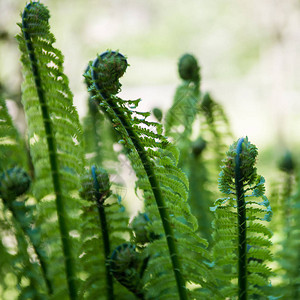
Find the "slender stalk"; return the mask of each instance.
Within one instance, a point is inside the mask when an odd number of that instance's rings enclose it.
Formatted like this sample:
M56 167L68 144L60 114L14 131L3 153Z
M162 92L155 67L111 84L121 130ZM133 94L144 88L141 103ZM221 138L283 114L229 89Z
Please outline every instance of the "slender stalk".
M115 106L112 100L106 99L107 103L114 111L116 115L124 127L134 146L139 156L148 177L156 202L163 226L166 238L174 273L175 278L180 299L183 300L187 300L188 299L185 285L185 281L182 276L182 267L178 258L178 252L171 223L169 214L163 197L162 196L161 190L154 171L152 165L146 152L139 138L132 128L131 125L122 112L119 107Z
M109 264L108 265L107 261L109 258L111 250L110 249L110 245L106 216L103 203L102 198L98 198L100 199L97 199L97 204L100 221L101 229L102 233L102 237L104 248L105 264L106 276L107 298L109 300L114 300L114 295L113 280L112 273L111 275ZM99 183L97 179L95 166L91 166L93 167L91 169L94 183L94 187L97 193L100 189Z
M240 155L242 151L242 143L244 142L244 138L240 138L237 144L237 148L236 152L237 152L235 159L235 182L237 202L238 218L238 300L247 300L247 254L246 231L246 207L244 195L243 182L243 177L241 171L241 160Z
M29 3L24 10L22 18L22 30L28 52L35 84L41 108L43 120L47 142L53 185L56 198L56 203L58 219L63 251L65 263L66 276L68 285L69 297L74 300L77 299L76 276L75 274L74 261L71 250L71 243L67 226L67 216L65 206L63 202L62 191L59 172L56 143L53 132L52 123L49 112L45 95L43 88L37 59L34 51L34 47L29 34L28 33L28 27L26 22L27 14L30 8L35 3Z

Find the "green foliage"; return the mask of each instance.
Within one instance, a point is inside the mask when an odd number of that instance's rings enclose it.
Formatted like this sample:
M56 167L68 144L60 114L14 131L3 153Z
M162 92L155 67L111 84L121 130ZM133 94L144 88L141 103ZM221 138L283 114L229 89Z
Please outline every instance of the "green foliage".
M22 15L21 34L17 36L22 56L24 82L22 86L22 101L26 114L28 126L28 137L35 175L37 179L33 184L33 194L38 201L37 208L39 212L37 223L41 228L43 240L47 236L49 243L49 257L51 261L51 277L55 278L55 288L61 292L65 287L65 278L61 263L61 253L59 249L63 248L66 275L69 289L69 293L72 299L76 299L76 292L75 273L69 233L70 228L76 229L76 220L72 223L70 214L76 215L79 206L75 204L74 191L79 189L79 179L77 174L81 172L83 166L82 135L81 127L76 110L72 102L72 94L69 89L67 77L63 73L63 57L60 51L52 47L55 40L48 23L49 12L45 6L38 2L30 2L25 8ZM61 244L56 238L59 231L61 235ZM56 212L58 218L59 228L56 219Z
M126 237L130 232L128 225L128 217L117 195L111 195L110 186L108 175L104 169L98 168L93 166L90 171L82 176L82 188L80 192L83 198L89 202L83 208L83 212L81 216L84 222L81 226L83 235L81 260L86 277L82 285L80 296L81 299L94 299L101 295L106 295L107 299L114 299L114 294L117 298L123 295L125 300L126 292L118 285L114 287L112 276L109 267L109 258L112 250L120 244L126 241Z
M144 294L142 278L148 261L148 257L143 257L142 253L137 252L135 246L131 244L125 243L116 248L113 252L110 259L110 267L111 271L114 276L118 281L135 295L139 299L145 299Z
M278 166L280 170L280 175L281 181L277 183L277 189L273 196L276 204L275 219L274 229L280 234L279 239L279 247L275 250L279 265L276 270L276 274L282 279L276 288L276 292L283 299L298 299L300 294L299 275L299 227L299 206L299 180L298 169L295 160L290 151L286 151L284 155L281 159ZM285 288L287 285L289 288Z
M180 59L178 65L178 69L180 76L183 81L181 85L177 89L174 98L172 106L167 112L165 120L165 134L173 139L180 151L181 152L179 166L182 167L189 154L189 147L194 121L197 115L197 107L200 101L200 69L196 60L191 54L185 54Z
M286 154L280 165L283 182L279 187L275 212L276 224L271 227L275 232L274 247L271 242L272 232L266 222L271 220L272 211L265 193L265 180L256 171L257 148L244 137L231 145L223 162L219 179L219 190L226 196L216 200L213 207L209 208L217 197L216 171L224 154L227 142L231 135L227 118L221 105L215 101L209 93L202 94L200 90L201 75L197 59L190 54L184 54L178 62L178 72L182 81L176 91L172 107L164 114L158 107L151 111L158 122L150 121L150 112L142 112L137 109L141 100L124 100L117 96L121 89L120 79L128 66L127 58L118 52L108 50L97 57L86 69L85 78L90 94L88 115L84 118L82 129L63 68L63 55L53 45L55 40L48 23L50 15L48 10L41 2L29 2L22 13L21 33L17 36L23 68L22 100L28 125L26 141L22 140L14 126L4 100L0 97L0 251L0 299L129 299L272 299L298 299L300 294L299 275L300 258L299 251L299 179L295 180L296 164L290 153ZM126 155L136 176L135 189L137 196L143 200L144 210L133 217L131 223L113 179L120 169L119 154ZM274 274L270 268L273 257L271 250L275 253ZM27 156L32 157L32 166L27 163ZM278 280L270 284L272 276ZM214 214L213 226L209 225Z
M272 211L268 200L264 194L264 178L257 174L255 166L254 166L257 154L257 150L255 146L248 141L248 138L242 138L230 146L226 159L223 160L222 170L219 177L219 187L220 191L229 196L217 200L214 207L211 209L215 212L214 227L214 246L213 250L216 267L216 276L219 280L223 297L233 297L238 291L239 299L247 299L248 295L259 295L263 296L264 292L259 288L269 285L268 278L271 274L270 268L265 263L273 259L269 249L272 244L270 240L272 234L262 221L270 221L272 215ZM238 286L231 281L238 278ZM262 200L260 203L258 199Z
M161 127L158 123L147 121L148 113L139 112L135 110L140 100L123 100L109 93L112 88L121 86L119 82L111 82L112 86L107 89L102 84L103 65L108 60L117 60L108 64L107 73L110 73L110 66L123 65L128 64L124 60L122 55L116 52L105 52L96 58L86 75L90 84L89 89L95 100L110 118L114 127L122 137L120 141L127 149L127 154L138 177L137 188L144 190L145 208L146 212L151 216L152 224L151 229L154 233L164 237L149 244L148 249L151 259L145 275L148 281L148 293L149 297L173 298L177 294L176 286L181 299L187 299L186 290L181 290L186 281L195 282L205 287L210 286L206 279L209 274L207 267L202 261L208 258L208 254L203 247L207 243L196 235L197 223L187 204L188 188L188 181L184 174L177 168L178 158L178 152L161 133ZM164 286L160 285L161 280L165 281ZM108 81L104 73L105 78L104 82Z

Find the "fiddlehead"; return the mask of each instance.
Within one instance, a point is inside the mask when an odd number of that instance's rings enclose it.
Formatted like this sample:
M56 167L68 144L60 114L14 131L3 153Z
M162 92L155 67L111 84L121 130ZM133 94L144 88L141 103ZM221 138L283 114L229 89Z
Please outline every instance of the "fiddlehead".
M151 226L151 222L147 214L145 213L138 213L138 214L133 220L130 224L134 234L134 243L142 247L148 243L152 242L156 239L160 239L160 236L155 234L154 232L149 230L148 227Z
M270 221L272 215L272 211L268 200L264 194L264 178L256 173L256 169L254 166L257 154L257 150L255 146L250 143L247 138L242 138L232 145L227 153L227 157L223 160L223 164L219 179L219 188L221 192L227 194L227 198L218 199L212 209L215 213L215 219L213 225L215 229L214 237L215 241L214 249L217 267L216 270L220 273L219 278L229 284L230 279L234 278L238 278L238 287L224 288L224 295L229 296L233 296L237 292L239 299L247 299L248 295L255 294L262 294L262 291L257 287L269 284L267 279L270 274L270 270L264 262L272 259L269 251L271 232L260 221ZM221 273L222 268L227 265L231 267L231 272L227 271L226 275ZM255 201L255 197L262 198L262 202Z
M193 55L189 54L184 54L180 59L178 65L178 69L180 77L184 80L193 82L197 87L198 92L199 91L200 73L200 68L196 59Z
M107 199L111 193L110 189L110 185L109 178L107 172L103 169L92 166L91 171L91 175L88 174L88 178L86 176L82 183L83 189L81 190L81 194L82 198L90 201L94 201L98 209L101 231L102 233L104 256L106 262L111 252L110 248L110 244L108 232L107 220L105 212L104 203L105 199ZM113 281L109 268L107 261L106 264L106 273L107 295L107 299L114 300Z
M182 166L187 158L189 151L189 147L193 124L197 114L197 106L200 101L200 68L197 61L193 55L189 54L185 54L179 59L178 70L182 83L177 89L174 98L172 106L167 112L165 120L165 134L173 139L176 143L181 153L180 164Z
M45 254L41 247L40 238L40 234L39 229L34 227L32 214L33 208L32 206L25 205L24 201L16 201L18 197L26 193L30 187L31 181L30 177L28 175L22 168L15 167L2 173L0 177L0 195L7 209L11 212L15 222L19 225L16 225L22 230L24 235L28 237L33 247L38 259L42 272L48 292L49 296L53 294L53 286L49 276L47 263L45 258ZM21 237L22 243L25 242Z
M207 282L203 278L203 273L207 274L207 269L204 264L196 262L193 256L207 257L207 252L199 244L205 244L203 240L196 236L195 232L197 225L194 218L191 214L187 202L187 191L188 183L186 178L176 165L178 161L178 151L172 147L165 137L161 135L162 129L158 123L147 121L148 113L139 112L135 110L140 100L123 100L108 92L110 91L117 92L120 86L117 76L114 76L115 83L105 78L104 82L109 82L111 86L104 88L99 77L105 64L112 66L119 62L118 72L111 72L121 77L127 64L123 55L115 52L106 52L97 57L93 63L90 72L86 74L90 83L89 89L95 100L99 103L100 107L107 115L122 138L119 142L127 149L127 154L138 177L137 187L144 191L146 212L154 217L152 230L159 235L163 234L164 238L155 241L148 246L150 254L160 252L160 262L164 264L165 272L158 271L156 260L151 258L148 269L155 273L149 277L153 284L150 283L152 293L166 297L174 297L174 276L177 287L177 294L182 299L187 299L188 292L185 286L185 280L193 280L206 286ZM157 288L159 275L168 280L168 286ZM195 276L195 263L196 263L199 274ZM107 63L108 58L112 60L116 59L116 62ZM173 276L169 273L168 269L173 270ZM98 65L102 67L98 73ZM190 251L194 254L186 255ZM108 67L107 74L111 73ZM191 267L194 271L189 273ZM167 248L164 246L167 241ZM174 229L176 233L175 239Z
M142 278L148 262L148 257L143 257L142 253L137 252L135 246L129 243L124 243L116 248L113 252L110 259L110 269L113 275L116 279L118 281L135 295L139 299L143 300L145 299L144 295Z
M0 196L4 201L9 203L9 202L13 201L19 196L25 193L29 189L31 182L31 180L28 174L21 168L15 167L13 168L8 170L2 173L0 177Z
M82 225L83 238L82 253L82 258L83 268L86 272L88 276L83 284L80 293L82 299L94 299L105 293L107 299L119 299L121 294L125 300L126 291L120 289L120 285L114 283L109 264L111 250L118 245L125 242L125 238L124 234L128 235L130 231L128 227L128 217L117 196L112 193L111 189L111 185L108 174L104 169L93 166L90 170L82 176L80 194L82 198L89 202L84 206L82 217L84 221ZM106 280L102 280L105 276Z

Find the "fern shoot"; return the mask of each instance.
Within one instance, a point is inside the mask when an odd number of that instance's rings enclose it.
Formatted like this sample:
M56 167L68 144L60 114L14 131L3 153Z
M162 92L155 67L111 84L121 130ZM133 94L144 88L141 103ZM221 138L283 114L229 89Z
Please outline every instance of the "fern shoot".
M22 99L28 123L31 152L38 181L34 184L33 188L36 198L40 201L50 194L54 193L60 234L65 264L65 270L69 296L72 300L77 298L77 290L75 266L69 232L71 223L67 211L75 212L74 199L72 192L79 187L79 179L77 174L81 172L83 161L81 146L81 132L78 115L72 103L72 95L68 86L68 80L63 73L63 57L59 50L55 49L52 45L56 40L50 32L48 20L50 16L47 8L39 2L31 2L25 7L22 17L22 24L20 24L22 34L17 37L22 55L23 70L24 78ZM44 199L39 206L46 208ZM74 202L72 206L67 205L68 201ZM57 285L62 285L57 276ZM44 226L44 231L48 230Z
M96 168L95 166L92 166L91 171L91 175L88 174L82 184L83 188L81 192L82 197L87 200L94 201L96 205L98 210L101 230L102 234L104 255L105 260L106 274L107 298L109 300L114 300L113 279L110 271L109 266L107 261L110 255L111 250L108 232L107 220L105 212L104 203L105 199L109 197L110 193L110 187L109 178L107 172L103 169Z
M135 295L137 299L143 300L145 299L145 295L143 287L143 283L142 279L149 259L149 257L144 257L143 252L137 252L136 247L132 244L128 243L124 243L118 246L113 252L110 259L110 268L112 273L118 282L119 282Z
M212 210L215 211L215 219L213 225L215 229L214 237L215 241L214 251L215 257L215 262L217 266L216 271L221 273L216 275L225 286L223 289L224 296L231 297L236 293L240 300L248 299L248 296L253 294L264 295L259 287L268 285L267 279L270 274L270 270L264 262L272 259L269 248L271 244L270 240L271 232L265 227L261 221L270 221L272 215L272 211L268 200L264 194L264 177L257 175L254 165L257 154L257 148L249 142L247 138L242 138L232 145L227 153L227 158L223 160L223 164L219 180L219 187L221 192L230 196L217 200ZM237 278L238 286L234 287L230 282L233 278ZM262 198L262 202L255 201L255 197Z
M33 247L38 259L48 292L49 296L53 294L53 288L51 280L49 277L48 268L44 252L41 246L38 229L33 227L32 213L32 207L25 205L24 201L16 201L17 197L21 196L22 194L26 193L30 186L31 180L28 175L23 169L15 167L6 171L1 175L0 180L0 197L2 198L5 205L10 211L15 221L22 230L24 235L28 237Z
M200 68L196 59L192 54L185 54L179 59L178 66L178 72L182 82L180 86L176 90L172 106L168 111L165 118L165 132L166 136L171 137L174 143L176 144L180 151L179 167L186 171L186 161L188 158L190 150L190 142L193 128L193 124L196 118L197 114L198 105L200 101L200 85L201 79L200 72Z
M282 172L283 172L281 176L283 181L280 186L279 204L276 211L279 217L279 224L281 227L279 232L284 232L281 243L282 249L277 253L278 260L280 267L277 271L282 274L282 279L278 287L278 294L284 299L298 299L300 296L300 278L299 274L300 260L299 250L300 242L300 236L299 232L300 224L300 209L299 201L300 197L299 182L299 170L295 160L291 153L288 150L280 162L279 167Z
M118 299L122 296L126 300L129 293L117 283L113 281L112 273L110 269L110 257L113 249L119 245L126 242L125 237L131 234L128 225L128 217L124 208L120 202L120 198L111 192L111 186L107 172L104 169L92 166L91 170L82 176L81 181L82 186L80 190L80 194L83 199L87 200L83 208L83 212L81 215L83 222L81 226L83 239L82 246L81 261L83 268L87 275L80 289L80 299L95 299L101 295L105 295L106 299Z
M115 96L119 91L121 85L118 80L125 72L127 65L125 57L119 53L111 51L107 51L97 57L94 61L86 75L90 83L89 88L94 100L99 103L100 107L107 115L122 138L119 143L124 144L134 169L138 177L137 186L144 191L146 211L156 217L153 221L153 227L155 234L164 234L167 244L168 254L164 253L164 239L159 239L148 245L149 251L155 253L162 251L160 259L152 257L149 263L148 270L152 268L153 273L149 280L154 282L150 285L153 293L157 292L161 299L175 298L188 299L188 294L192 292L186 288L186 281L190 280L206 286L208 279L202 276L209 276L205 264L196 261L195 256L202 260L209 256L203 247L206 242L195 234L197 223L194 216L190 212L187 202L187 196L188 180L177 167L178 153L170 144L165 137L161 135L162 129L157 123L145 120L150 113L143 113L135 110L140 100L123 100ZM158 264L168 265L170 260L172 265L168 267L173 271L173 278L157 269ZM168 283L165 287L161 286L154 292L157 287L159 276L164 276ZM174 284L174 277L177 288L177 293L173 292ZM187 255L189 251L194 254ZM187 233L188 238L184 237Z
M114 104L110 96L110 94L114 95L119 91L120 85L118 80L124 73L127 67L127 61L121 54L112 52L107 52L101 55L102 59L112 57L107 63L111 63L114 73L110 74L107 74L107 69L104 69L104 81L101 77L101 62L98 57L94 62L91 76L95 83L96 88L120 121L134 146L139 156L147 175L152 188L162 221L165 233L173 266L174 274L176 279L178 291L181 299L187 299L187 295L185 289L185 282L181 273L182 268L178 258L177 249L172 228L170 224L169 215L155 174L148 156L138 136L132 127L121 108ZM99 80L101 80L101 86L99 86Z

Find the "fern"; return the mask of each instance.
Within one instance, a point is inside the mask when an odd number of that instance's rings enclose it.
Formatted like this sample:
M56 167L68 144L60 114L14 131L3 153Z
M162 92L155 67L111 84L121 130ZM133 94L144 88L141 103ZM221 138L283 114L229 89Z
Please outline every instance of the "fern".
M71 223L70 212L76 217L77 209L74 200L74 192L79 186L78 172L80 174L83 164L83 154L81 144L82 135L77 113L72 103L72 95L68 87L68 81L63 72L63 58L61 52L53 47L54 37L50 32L48 21L49 17L49 12L45 6L38 2L31 2L25 7L22 17L22 24L20 24L22 34L17 36L22 56L24 82L22 87L23 93L22 99L26 114L29 129L28 136L30 143L30 149L37 179L33 186L34 195L39 201L38 205L39 217L37 225L42 227L43 240L47 234L50 247L49 252L52 263L51 276L55 276L55 290L59 293L63 292L59 286L63 286L62 273L59 269L60 263L55 260L61 258L55 252L59 253L58 249L62 246L65 263L65 269L68 286L69 294L72 299L76 299L76 276L73 255L71 250L70 229L76 229L75 222ZM55 237L57 230L55 219L55 213L53 193L55 200L62 245L57 244Z
M106 295L106 299L117 299L121 297L130 299L125 290L118 284L114 287L113 279L109 267L109 258L114 248L121 244L126 242L126 232L128 236L130 232L128 225L128 218L125 211L125 208L121 205L120 200L115 194L111 195L109 180L106 171L92 166L92 170L82 177L82 181L81 196L89 202L83 208L82 218L84 221L82 225L82 234L83 238L81 259L83 266L83 270L88 274L82 286L80 294L82 299L94 299L101 295Z
M287 151L280 163L279 167L282 171L281 175L283 182L279 184L280 190L279 201L277 209L278 216L279 232L283 233L280 244L281 246L281 250L277 252L278 261L280 266L277 271L277 275L282 274L281 281L278 287L278 294L281 295L282 299L298 299L300 295L300 287L299 272L300 264L299 247L300 243L299 234L299 188L298 189L295 180L295 173L298 172L295 161L290 152ZM296 181L299 181L299 176L297 176ZM285 288L287 286L290 288Z
M16 272L21 290L19 297L21 298L31 296L32 298L39 299L42 297L41 291L43 291L42 287L46 286L48 291L48 295L51 295L53 291L51 282L48 277L47 264L45 263L44 254L40 246L39 232L34 228L32 226L32 206L25 205L24 198L17 202L17 198L28 191L30 184L30 179L27 173L23 169L15 167L15 168L10 169L1 174L0 183L0 195L6 210L10 211L12 216L11 221L14 225L16 232L15 236L18 244L18 255L12 260L12 264L16 267L17 271ZM29 244L26 239L27 237L33 247L38 260L39 264L31 264L30 261L32 258L28 251ZM30 280L29 286L21 288L21 282L24 277ZM18 265L22 260L24 263L24 268L19 268ZM44 279L45 283L41 282L40 277ZM42 270L42 276L39 275ZM41 270L40 270L39 265L41 266Z
M139 179L136 186L144 191L146 211L153 217L152 229L154 233L159 235L164 233L164 237L149 244L148 248L151 258L147 272L152 274L147 277L149 281L149 290L148 297L173 298L178 296L182 299L187 299L190 292L186 287L186 282L191 281L206 287L209 273L203 261L209 255L202 246L207 243L195 234L197 223L187 204L187 195L188 181L184 174L176 167L178 160L178 152L161 134L162 130L158 123L147 121L148 113L144 113L133 110L137 107L140 100L123 100L115 96L121 86L118 80L125 72L127 65L127 61L121 54L108 51L97 57L86 75L90 84L90 91L102 110L109 116L114 127L122 137L120 141L128 150L128 155ZM161 280L165 282L164 286L158 284ZM177 284L177 294L174 288ZM162 267L166 272L161 272ZM172 270L173 274L167 270Z
M215 213L214 227L215 231L214 236L215 243L214 248L214 252L216 267L216 274L223 286L222 288L224 297L231 297L237 294L239 299L247 299L248 295L258 294L265 295L258 287L268 285L268 277L270 274L270 268L264 263L272 259L271 254L269 250L271 233L261 221L270 221L272 215L272 211L268 200L264 194L264 178L256 173L256 169L254 166L257 153L256 147L249 142L247 138L241 138L231 146L227 153L227 157L223 162L222 170L220 174L219 183L220 191L229 197L218 199L212 209ZM232 279L238 279L238 286L232 285ZM262 198L261 202L255 200L255 198Z
M8 201L11 197L13 201L14 199L28 189L25 183L25 189L20 188L16 182L15 178L16 173L22 176L16 176L18 178L28 179L27 175L23 177L23 171L18 172L19 168L14 166L19 165L24 166L26 160L23 149L23 142L13 124L11 117L8 112L5 101L0 97L0 154L1 164L0 168L2 172L0 178L0 196L3 200L0 206L1 216L0 214L1 224L1 241L0 245L1 249L1 269L0 274L1 280L2 294L0 297L3 298L5 293L9 294L14 292L11 286L5 282L10 278L16 278L18 287L20 290L19 297L24 297L27 295L34 297L40 297L42 290L39 286L44 286L41 273L38 265L31 262L31 257L27 252L29 245L26 239L26 230L31 230L27 227L24 231L24 225L21 221L23 220L22 215L22 209L19 208L24 206L22 202ZM3 244L4 239L16 241L16 246ZM26 278L30 283L26 288L21 284L22 278Z
M177 88L174 98L172 107L167 112L165 120L165 135L172 138L173 142L175 142L180 151L180 155L179 166L185 170L190 150L190 144L194 121L195 121L197 114L197 108L200 101L200 69L197 61L192 54L185 54L180 59L178 65L178 71L183 83Z

